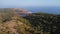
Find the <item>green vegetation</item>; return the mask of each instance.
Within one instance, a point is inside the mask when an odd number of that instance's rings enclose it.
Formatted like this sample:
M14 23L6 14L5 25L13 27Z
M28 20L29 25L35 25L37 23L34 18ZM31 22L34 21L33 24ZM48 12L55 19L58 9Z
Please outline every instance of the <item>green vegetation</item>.
M11 9L5 8L7 9L3 8L5 9L0 9L0 23L3 22L11 20L11 19L14 15L14 11ZM11 11L12 11L12 12L11 13Z
M43 33L44 34L49 34L47 33L52 34L60 34L60 24L59 26L60 22L59 19L60 21L60 16L58 15L49 14L45 13L33 13L32 15L24 17L28 20L29 20L29 21L32 26L33 28L34 26L35 31L40 34L41 34L41 30Z
M17 15L16 15L14 10L12 9L7 9L9 8L5 9L0 9L0 34L60 34L60 15L49 14L45 13L34 13L24 17Z

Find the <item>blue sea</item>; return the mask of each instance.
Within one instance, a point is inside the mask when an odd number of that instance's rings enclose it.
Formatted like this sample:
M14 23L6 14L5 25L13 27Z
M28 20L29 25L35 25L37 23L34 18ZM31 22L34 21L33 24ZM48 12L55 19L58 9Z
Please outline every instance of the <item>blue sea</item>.
M40 12L53 14L60 14L60 7L26 7L28 8L24 8L26 9L33 12L33 13Z
M54 6L50 7L52 6L48 7L21 7L17 6L19 7L13 6L8 6L4 7L0 7L3 8L24 8L32 12L32 13L41 12L53 14L60 14L60 7L55 6L53 7Z

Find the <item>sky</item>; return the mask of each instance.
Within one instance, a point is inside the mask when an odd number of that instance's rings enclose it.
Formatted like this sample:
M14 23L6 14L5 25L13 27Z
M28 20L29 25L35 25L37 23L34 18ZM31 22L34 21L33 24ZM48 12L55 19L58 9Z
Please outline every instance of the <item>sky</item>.
M17 6L15 7L19 6L21 7L24 6L60 6L60 0L0 0L0 7L9 6Z

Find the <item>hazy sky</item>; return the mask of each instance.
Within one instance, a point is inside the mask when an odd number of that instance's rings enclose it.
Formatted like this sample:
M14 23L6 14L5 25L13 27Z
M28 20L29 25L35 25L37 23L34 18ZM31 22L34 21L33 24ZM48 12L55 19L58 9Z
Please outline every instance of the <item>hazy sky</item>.
M60 0L0 0L0 6L60 6Z

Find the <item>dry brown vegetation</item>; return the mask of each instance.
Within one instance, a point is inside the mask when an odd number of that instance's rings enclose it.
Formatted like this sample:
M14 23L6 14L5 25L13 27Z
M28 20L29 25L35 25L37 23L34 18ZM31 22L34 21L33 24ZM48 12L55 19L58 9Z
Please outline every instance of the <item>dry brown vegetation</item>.
M23 18L15 11L17 9L11 8L13 9L8 8L4 9L6 8L2 9L0 9L0 34L30 34L32 33L28 32L28 30L33 29L30 25L28 20L27 20ZM20 10L19 9L19 11L20 11ZM23 11L23 13L24 13L24 12Z
M32 13L34 14L29 13L25 10L16 9L18 10L14 9L16 8L10 8L12 9L8 8L4 9L6 8L2 9L0 9L0 34L60 34L60 15L56 15L43 13ZM22 14L19 12L25 13L23 15L24 15L26 16L21 16ZM24 12L25 11L27 12ZM29 14L26 14L27 13Z

